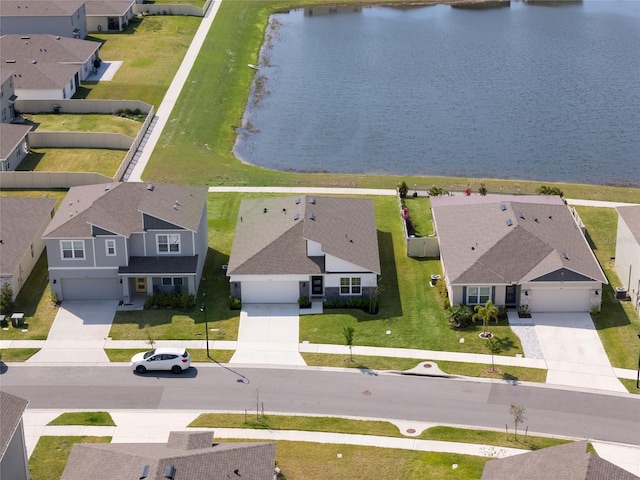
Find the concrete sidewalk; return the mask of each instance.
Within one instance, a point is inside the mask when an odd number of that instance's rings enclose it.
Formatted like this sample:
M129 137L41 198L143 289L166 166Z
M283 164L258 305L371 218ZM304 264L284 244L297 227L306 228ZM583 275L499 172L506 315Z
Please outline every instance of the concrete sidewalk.
M488 457L505 457L524 453L528 450L477 444L424 440L413 438L419 436L424 430L437 425L433 423L349 417L358 420L368 420L387 421L397 426L404 437L384 437L371 435L343 434L287 430L265 430L222 428L198 428L193 430L211 430L215 439L240 438L256 440L278 441L282 440L342 445L355 445L429 452L452 453ZM28 455L31 455L40 436L111 436L111 443L163 443L167 441L170 431L184 431L190 429L186 426L193 421L202 411L177 411L113 410L109 412L117 426L47 426L48 423L66 410L27 409L23 417ZM640 476L640 447L602 442L592 442L598 454L603 458L635 474ZM475 428L462 425L447 425L462 428ZM244 413L242 412L214 412L218 413ZM339 446L335 452L339 453Z

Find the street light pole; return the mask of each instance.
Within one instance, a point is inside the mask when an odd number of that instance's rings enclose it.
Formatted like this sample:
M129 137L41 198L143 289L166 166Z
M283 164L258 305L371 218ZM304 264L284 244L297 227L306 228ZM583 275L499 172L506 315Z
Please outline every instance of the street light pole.
M201 309L202 312L204 312L205 322L205 327L206 347L207 357L210 358L209 349L209 333L208 335L209 330L207 318L207 311L206 304L204 301L204 294L203 297L203 301Z

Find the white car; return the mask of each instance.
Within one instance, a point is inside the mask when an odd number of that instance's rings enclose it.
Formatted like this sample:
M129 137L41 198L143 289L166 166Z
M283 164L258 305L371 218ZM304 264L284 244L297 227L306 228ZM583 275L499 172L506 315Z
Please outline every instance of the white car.
M139 374L143 374L148 370L169 370L176 374L180 373L190 367L191 359L187 350L183 348L157 348L149 351L138 353L132 357L130 364L133 370Z

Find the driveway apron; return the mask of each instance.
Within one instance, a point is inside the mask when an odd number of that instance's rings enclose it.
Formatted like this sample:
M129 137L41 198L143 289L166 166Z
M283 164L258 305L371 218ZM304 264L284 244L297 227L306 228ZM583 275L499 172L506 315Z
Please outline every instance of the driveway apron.
M112 324L118 304L118 300L93 300L91 301L66 301L61 305L42 349L27 361L33 363L108 363L109 361L104 351L104 346Z
M607 390L628 393L626 389L617 378L612 368L589 313L539 313L533 315L536 331L548 368L547 383L568 386Z
M299 344L299 308L297 304L269 304L259 305L244 305L240 317L240 323L238 335L237 348L229 363L234 364L304 365L306 365L298 350Z

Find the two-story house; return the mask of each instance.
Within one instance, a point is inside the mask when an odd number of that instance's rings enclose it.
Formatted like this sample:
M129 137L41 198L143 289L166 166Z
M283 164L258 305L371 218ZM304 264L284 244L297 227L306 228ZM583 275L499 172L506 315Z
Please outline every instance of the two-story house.
M113 183L75 187L71 188L43 236L47 250L51 291L61 301L75 299L117 299L125 303L131 301L133 296L146 296L153 293L178 291L196 295L204 265L207 249L206 187L168 184Z
M85 1L61 0L2 0L2 7L0 11L0 31L4 34L47 34L73 38L85 39L87 32L87 23Z
M14 105L16 98L13 79L14 72L10 69L5 68L0 65L0 111L1 115L0 128L0 171L6 171L15 170L28 153L28 135L31 130L31 126L23 125L15 125L11 124L16 115Z

